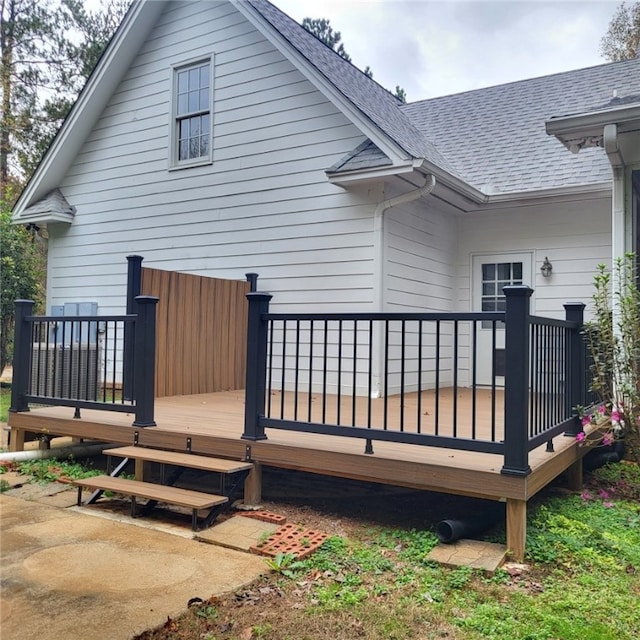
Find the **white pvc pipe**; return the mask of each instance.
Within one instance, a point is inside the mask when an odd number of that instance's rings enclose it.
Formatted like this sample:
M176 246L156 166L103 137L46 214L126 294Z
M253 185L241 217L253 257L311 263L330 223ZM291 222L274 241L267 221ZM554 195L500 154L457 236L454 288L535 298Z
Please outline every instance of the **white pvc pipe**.
M0 453L0 462L9 461L19 462L23 461L53 458L59 458L64 459L72 456L78 458L100 455L105 450L119 445L106 443L94 444L89 444L81 443L81 444L43 449L37 449L14 452L8 452Z

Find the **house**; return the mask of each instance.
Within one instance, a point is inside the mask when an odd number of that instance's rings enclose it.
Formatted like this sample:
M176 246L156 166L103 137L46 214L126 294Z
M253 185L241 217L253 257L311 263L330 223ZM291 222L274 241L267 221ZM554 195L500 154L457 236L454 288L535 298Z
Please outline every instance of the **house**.
M531 286L530 313L560 319L567 300L589 301L595 266L638 246L640 58L406 104L401 102L265 0L134 3L13 211L15 222L47 225L49 237L47 307L91 301L103 315L125 312L126 255L141 254L150 268L239 280L248 271L260 274L260 290L272 293L271 309L280 313L431 312L435 313L504 312L503 286ZM495 318L458 337L448 328L449 348L467 364L443 372L447 384L498 387L503 383L504 330ZM404 368L387 381L381 364L373 364L370 380L346 383L339 367L329 382L334 393L345 387L360 396L378 397L405 392ZM522 493L507 494L522 536L523 502L553 476L546 470L544 479ZM576 461L568 453L552 472L557 474ZM406 389L423 389L414 367ZM434 486L407 479L406 486ZM461 486L448 485L444 490L464 492Z

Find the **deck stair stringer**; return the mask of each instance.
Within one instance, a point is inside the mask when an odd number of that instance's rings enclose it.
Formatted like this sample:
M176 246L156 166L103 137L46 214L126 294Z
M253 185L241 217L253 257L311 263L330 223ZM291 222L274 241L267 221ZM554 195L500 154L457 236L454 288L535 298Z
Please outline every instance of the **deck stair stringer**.
M192 529L195 531L209 527L253 468L253 463L138 446L126 446L108 450L108 455L119 457L123 459L111 475L102 475L73 482L78 488L78 505L82 505L82 489L91 488L96 490L85 504L94 503L103 491L113 491L131 497L131 514L134 518L137 514L136 498L146 498L147 502L144 506L144 514L148 513L160 502L168 503L192 509ZM173 486L187 468L220 474L220 490L218 494L189 490ZM158 463L161 467L161 483L146 482L140 477L134 480L118 477L129 460L134 460L138 463ZM165 478L165 468L168 464L173 468L173 472ZM206 516L198 521L198 511L209 510Z

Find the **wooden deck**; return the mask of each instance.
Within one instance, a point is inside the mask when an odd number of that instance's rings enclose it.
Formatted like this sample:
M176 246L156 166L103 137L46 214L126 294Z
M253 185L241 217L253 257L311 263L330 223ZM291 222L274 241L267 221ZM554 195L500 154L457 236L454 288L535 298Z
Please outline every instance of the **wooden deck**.
M155 405L156 427L132 428L133 415L83 409L81 419L73 419L73 409L65 407L36 408L29 412L9 414L9 423L12 428L12 449L21 450L25 432L72 436L123 444L133 444L136 431L139 445L196 453L245 460L264 465L419 489L476 497L507 502L508 545L517 557L523 556L526 501L560 474L569 469L575 485L579 480L580 461L585 450L578 447L574 438L559 436L554 439L554 452L547 452L543 445L529 454L529 461L532 471L526 478L500 474L504 459L500 455L373 441L374 455L364 454L365 442L360 439L267 429L268 439L254 442L241 439L244 415L244 392L240 390L197 395L158 398ZM479 391L476 395L476 411L478 418L477 437L489 437L492 427L490 393ZM473 401L470 389L460 389L457 398L458 436L468 437L466 416L471 415ZM439 411L440 433L449 436L452 422L453 398L450 392L440 394ZM423 432L433 433L435 414L433 392L423 392L421 411ZM417 396L408 393L404 398L404 415L417 415ZM372 400L372 423L378 425L382 419L384 400ZM390 428L393 416L400 412L400 397L388 398L387 409ZM501 437L503 419L501 397L496 408L497 440ZM254 499L259 499L260 482L254 479ZM272 394L272 411L275 402L280 408L280 393ZM286 413L294 411L286 396L284 402ZM358 408L359 413L366 410L364 401ZM302 418L306 416L306 408L299 408Z

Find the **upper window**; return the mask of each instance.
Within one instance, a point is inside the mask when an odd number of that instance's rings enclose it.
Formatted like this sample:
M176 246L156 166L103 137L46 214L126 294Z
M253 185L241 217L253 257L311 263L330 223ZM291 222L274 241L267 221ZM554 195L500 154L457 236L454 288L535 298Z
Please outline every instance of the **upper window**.
M212 107L211 76L212 62L208 59L191 65L175 68L174 87L174 164L190 164L211 161L211 115Z

